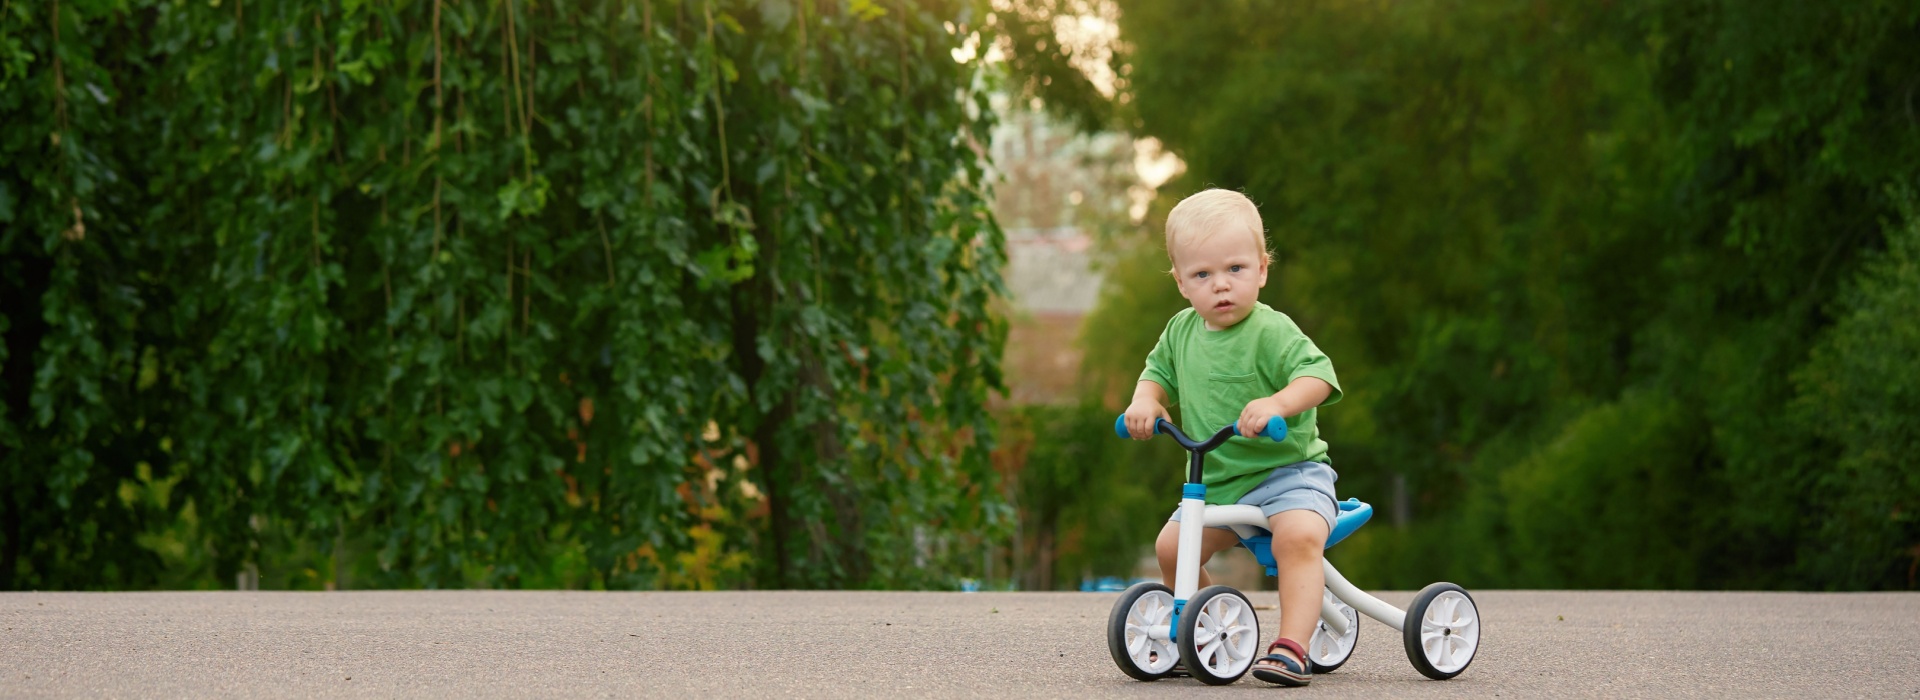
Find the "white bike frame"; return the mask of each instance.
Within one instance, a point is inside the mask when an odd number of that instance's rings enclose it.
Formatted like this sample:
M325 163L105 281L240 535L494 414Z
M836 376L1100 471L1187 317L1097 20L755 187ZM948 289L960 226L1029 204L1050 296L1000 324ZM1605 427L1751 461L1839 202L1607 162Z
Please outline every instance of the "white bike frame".
M1202 498L1187 497L1181 500L1177 560L1174 591L1176 606L1181 606L1197 592L1201 551L1201 536L1207 526L1228 526L1244 539L1268 531L1269 523L1258 507L1247 505L1206 505ZM1339 601L1370 617L1399 631L1403 629L1407 613L1370 595L1353 585L1323 556L1325 585ZM1333 604L1322 599L1321 618L1337 636L1347 634L1348 622ZM1171 638L1170 624L1166 634Z

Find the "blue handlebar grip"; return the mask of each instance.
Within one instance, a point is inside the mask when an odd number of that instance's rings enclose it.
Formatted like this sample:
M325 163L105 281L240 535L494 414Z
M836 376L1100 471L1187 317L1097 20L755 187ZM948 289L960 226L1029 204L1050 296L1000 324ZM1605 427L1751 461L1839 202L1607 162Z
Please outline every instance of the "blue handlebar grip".
M1270 439L1275 442L1280 442L1285 440L1288 432L1284 419L1278 416L1271 417L1268 423L1261 435ZM1237 423L1231 424L1227 428L1234 428L1237 436Z
M1125 415L1121 414L1115 419L1114 429L1117 436L1123 438L1131 439L1131 435L1124 424ZM1154 433L1163 433L1158 424L1159 420L1156 419Z

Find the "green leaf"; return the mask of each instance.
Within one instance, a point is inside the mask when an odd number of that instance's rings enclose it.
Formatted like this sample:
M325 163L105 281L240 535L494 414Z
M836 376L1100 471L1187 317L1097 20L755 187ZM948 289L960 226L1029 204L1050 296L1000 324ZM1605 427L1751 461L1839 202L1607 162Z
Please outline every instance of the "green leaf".
M871 0L850 0L850 12L863 21L873 21L887 14L887 10Z

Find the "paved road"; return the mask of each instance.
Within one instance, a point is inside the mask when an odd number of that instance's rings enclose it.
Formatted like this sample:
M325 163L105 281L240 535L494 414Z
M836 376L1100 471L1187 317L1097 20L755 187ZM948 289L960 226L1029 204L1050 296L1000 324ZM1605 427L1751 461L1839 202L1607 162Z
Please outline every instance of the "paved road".
M1877 697L1920 698L1920 594L1850 594L1484 591L1476 594L1486 630L1481 651L1468 671L1452 681L1430 682L1412 670L1392 629L1363 619L1359 648L1347 665L1303 690L1276 690L1249 677L1232 686L1211 689L1190 680L1131 682L1114 669L1104 645L1104 623L1116 594L838 592L625 593L452 591L309 593L0 593L0 697L356 696L871 697L1164 697L1165 693L1275 697ZM1274 636L1277 612L1261 610L1266 638ZM1410 593L1381 593L1391 604L1406 605Z

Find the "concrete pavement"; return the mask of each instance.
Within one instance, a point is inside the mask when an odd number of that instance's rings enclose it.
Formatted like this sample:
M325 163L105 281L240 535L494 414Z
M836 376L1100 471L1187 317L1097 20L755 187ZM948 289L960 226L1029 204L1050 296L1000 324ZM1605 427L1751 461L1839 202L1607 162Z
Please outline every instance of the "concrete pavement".
M1469 670L1450 682L1428 681L1410 667L1395 630L1363 618L1359 645L1349 663L1303 690L1276 689L1249 677L1217 689L1187 679L1140 683L1120 675L1105 650L1105 621L1117 594L1044 593L797 592L635 593L462 591L357 592L0 593L0 697L397 697L488 696L725 697L1144 697L1164 694L1306 698L1385 697L1920 697L1920 594L1510 591L1475 591L1484 626L1481 650ZM1277 630L1277 610L1260 609L1266 640ZM1411 592L1378 594L1404 607ZM1256 605L1271 606L1272 592L1251 594Z

